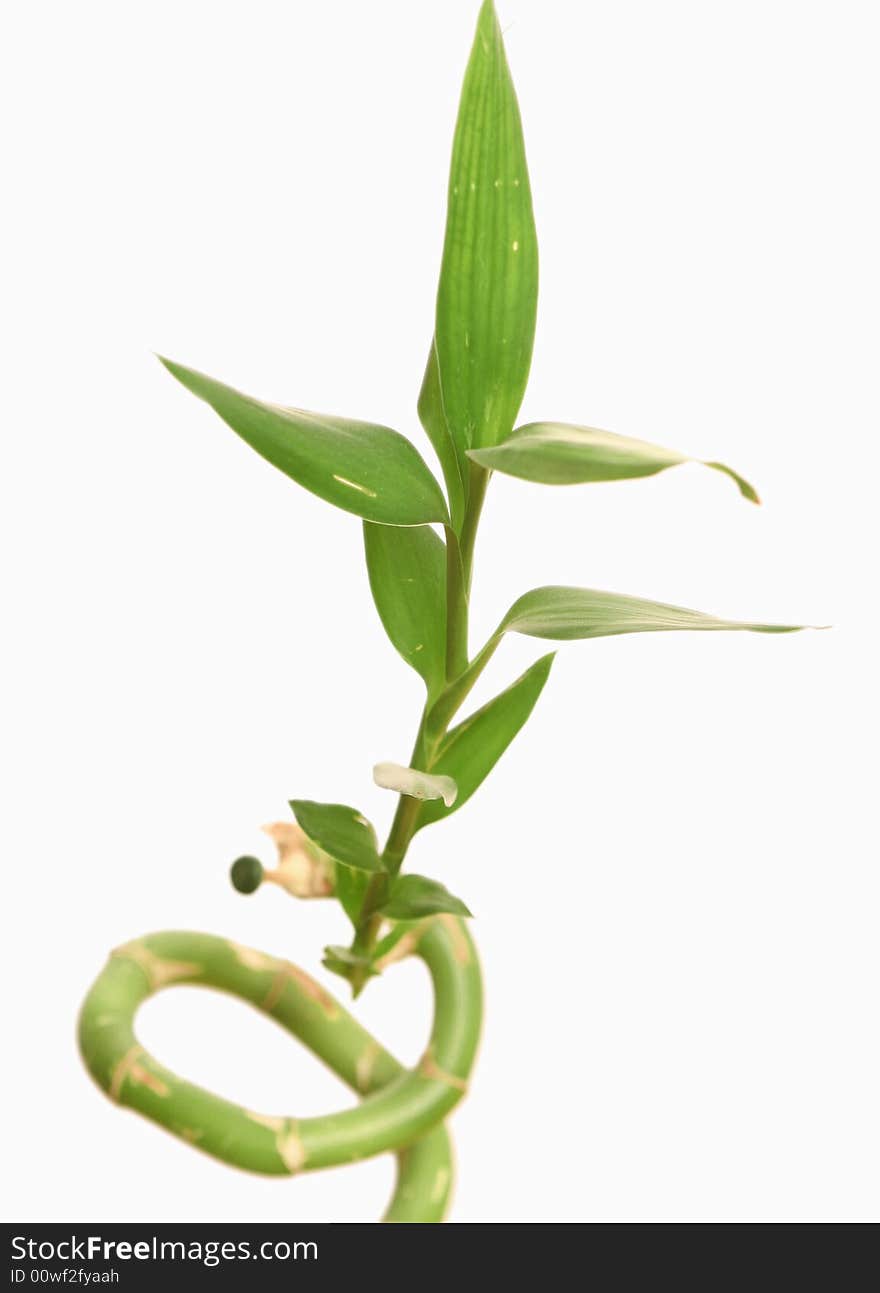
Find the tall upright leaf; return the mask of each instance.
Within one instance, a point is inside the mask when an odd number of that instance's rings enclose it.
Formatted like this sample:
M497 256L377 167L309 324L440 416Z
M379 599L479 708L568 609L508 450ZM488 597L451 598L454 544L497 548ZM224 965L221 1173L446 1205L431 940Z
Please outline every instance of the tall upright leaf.
M416 449L405 437L387 427L262 403L213 379L164 358L162 364L190 391L207 402L236 433L278 469L323 499L367 520L388 525L410 526L447 521L447 511L441 488Z
M426 802L419 817L418 828L449 815L463 805L481 784L528 719L548 677L555 653L550 653L537 661L513 684L466 719L449 733L437 759L432 763L431 772L452 777L457 784L458 794L452 805L447 807L442 801Z
M494 4L486 0L479 15L476 35L465 76L454 139L448 194L448 215L437 303L435 339L439 386L446 424L460 461L469 447L495 444L512 430L527 382L534 337L538 279L538 256L531 195L519 111Z
M365 551L371 590L381 620L390 640L400 654L424 679L430 697L441 688L445 677L446 597L446 558L444 544L429 526L394 527L364 522Z

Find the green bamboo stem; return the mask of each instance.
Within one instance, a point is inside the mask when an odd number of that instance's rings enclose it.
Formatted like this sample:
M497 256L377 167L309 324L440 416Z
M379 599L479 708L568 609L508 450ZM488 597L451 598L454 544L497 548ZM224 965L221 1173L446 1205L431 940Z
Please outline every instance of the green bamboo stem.
M438 1223L444 1221L451 1196L454 1170L451 1142L445 1125L441 1124L412 1145L397 1153L397 1178L394 1193L382 1220L386 1222L405 1223Z
M184 1141L235 1167L267 1175L290 1175L347 1163L389 1151L398 1153L398 1182L385 1219L391 1221L441 1221L451 1192L452 1156L443 1120L463 1096L476 1051L481 1023L482 986L476 950L462 922L442 915L426 922L401 940L399 955L417 954L431 974L435 1000L433 1028L426 1052L414 1069L406 1070L315 980L290 963L207 934L180 932L155 933L117 949L89 992L80 1015L79 1042L84 1061L97 1084L115 1101L144 1115ZM139 1045L133 1027L136 1010L154 992L177 983L213 987L248 1002L290 1031L362 1098L358 1105L330 1115L302 1119L255 1113L191 1083L165 1068Z
M463 522L460 542L452 527L446 527L446 561L447 679L453 682L433 709L427 704L422 714L411 757L411 766L429 771L449 723L475 683L498 642L490 643L469 665L468 652L468 628L469 602L476 538L490 472L469 464L469 499ZM401 794L383 854L383 861L387 874L374 876L366 890L351 951L367 955L376 943L381 922L375 914L386 896L388 880L399 872L416 829L422 804L409 796ZM365 974L354 972L350 980L356 997L367 983Z
M447 682L452 682L467 669L469 657L468 642L469 607L474 551L478 526L490 473L470 463L469 470L469 495L460 537L451 526L446 526L446 570L447 592L446 659Z
M447 598L446 647L446 674L447 680L457 677L468 665L468 602L463 555L458 538L452 528L446 526L446 576Z

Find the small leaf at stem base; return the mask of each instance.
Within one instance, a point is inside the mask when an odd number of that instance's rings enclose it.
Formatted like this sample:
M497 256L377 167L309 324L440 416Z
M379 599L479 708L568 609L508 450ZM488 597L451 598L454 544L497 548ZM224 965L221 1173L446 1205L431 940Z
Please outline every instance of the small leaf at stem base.
M382 914L397 920L410 920L436 914L447 913L467 917L473 915L462 901L453 895L439 882L414 874L406 874L398 877L393 883L390 897L380 910Z

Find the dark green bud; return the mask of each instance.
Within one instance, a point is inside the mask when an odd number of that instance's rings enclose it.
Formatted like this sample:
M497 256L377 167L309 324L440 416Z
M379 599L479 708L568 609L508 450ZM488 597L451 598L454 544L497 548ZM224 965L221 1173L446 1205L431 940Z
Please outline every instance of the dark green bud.
M264 869L262 863L254 856L241 856L234 861L230 869L230 877L232 885L241 894L251 894L258 889L264 877Z

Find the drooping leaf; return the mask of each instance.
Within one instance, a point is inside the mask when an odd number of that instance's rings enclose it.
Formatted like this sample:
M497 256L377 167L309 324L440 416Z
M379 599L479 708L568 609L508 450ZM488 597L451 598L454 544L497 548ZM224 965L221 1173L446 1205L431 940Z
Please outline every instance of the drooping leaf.
M486 0L479 15L476 35L465 76L454 139L448 195L448 214L437 303L435 338L439 384L447 427L461 461L467 448L495 444L512 430L527 382L534 337L538 279L538 255L530 189L519 111L493 2Z
M209 404L233 430L267 460L298 483L330 503L370 521L388 525L411 526L447 521L447 510L440 486L413 445L400 434L384 426L317 414L260 402L200 373L163 358L161 362L186 388Z
M468 473L464 457L460 458L447 422L440 383L436 349L436 341L432 340L430 353L417 405L419 418L432 444L440 462L446 484L452 528L460 535L464 517L468 491Z
M548 586L529 591L516 601L502 621L497 634L513 631L530 636L554 640L573 640L632 633L685 630L736 630L773 633L796 632L804 626L744 622L717 618L697 611L620 594L560 586Z
M334 859L348 866L369 872L382 871L375 831L369 821L355 809L346 805L317 803L313 801L293 800L291 806L298 824L309 837Z
M432 767L432 772L452 777L459 790L454 804L450 806L434 801L425 804L419 817L418 829L455 811L466 802L487 776L529 717L548 677L554 656L553 652L538 660L518 680L450 731Z
M336 862L335 867L335 894L353 926L358 926L359 919L370 878L370 872Z
M445 912L469 918L472 914L461 900L454 896L440 883L423 876L408 873L397 877L393 883L389 897L380 910L383 915L396 920L412 920Z
M639 440L592 428L556 423L534 423L517 428L511 435L493 447L469 450L469 457L485 468L534 482L555 485L617 480L650 476L675 465L695 461L727 475L735 482L744 497L755 504L760 501L754 488L740 475L724 464L692 459L681 453Z
M371 591L381 620L390 640L400 654L424 679L430 696L443 686L445 671L446 631L446 558L444 544L429 526L394 527L364 522L365 551Z

